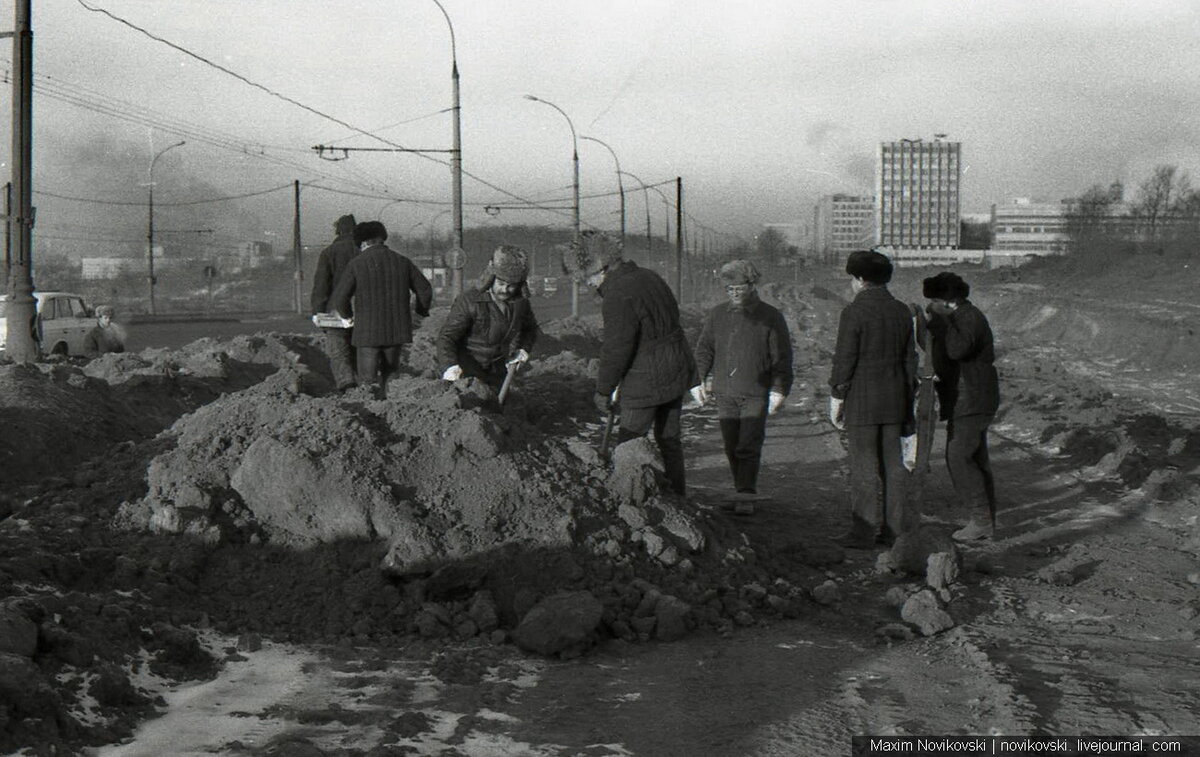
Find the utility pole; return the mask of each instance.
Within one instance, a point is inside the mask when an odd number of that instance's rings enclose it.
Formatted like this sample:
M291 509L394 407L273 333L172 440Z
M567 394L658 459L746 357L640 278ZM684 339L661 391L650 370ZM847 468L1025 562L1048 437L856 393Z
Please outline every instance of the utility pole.
M11 34L13 42L12 181L15 204L15 217L10 211L7 221L10 229L14 229L15 244L10 263L10 295L7 313L7 355L16 362L33 362L38 357L38 345L35 338L36 304L33 295L32 262L32 230L34 222L34 211L32 205L32 53L31 0L15 0L15 28Z
M681 177L677 177L676 182L677 195L676 201L676 294L678 298L682 299L682 276L683 254L683 189Z
M5 225L5 236L4 259L3 275L0 280L4 292L8 292L10 279L9 279L12 262L11 245L11 224L9 220L11 216L12 208L12 183L8 182L5 186L5 207L4 211Z
M303 269L301 238L300 180L294 180L294 214L293 233L294 261L295 265L293 294L295 311L299 314L304 314L302 293Z

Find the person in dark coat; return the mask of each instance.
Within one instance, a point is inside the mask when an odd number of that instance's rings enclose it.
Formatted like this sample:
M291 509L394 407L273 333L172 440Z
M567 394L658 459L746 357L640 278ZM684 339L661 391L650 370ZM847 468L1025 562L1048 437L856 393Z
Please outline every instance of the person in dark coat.
M930 300L928 327L932 337L932 353L941 419L947 421L946 460L956 494L970 519L967 525L955 532L953 538L965 541L994 537L996 507L994 480L988 454L988 431L998 409L1000 400L998 374L995 368L994 338L987 318L969 299L970 287L962 278L950 271L923 280L923 295Z
M358 254L359 250L353 239L353 233L356 223L354 216L349 214L339 217L334 225L336 239L319 254L311 295L311 310L314 317L318 314L330 312L332 295L348 263ZM341 391L355 385L355 356L352 344L352 328L322 328L326 352L337 389ZM352 317L352 313L346 313L346 317Z
M528 254L519 247L504 245L494 252L477 286L467 289L456 298L438 335L436 342L443 380L453 381L466 376L480 379L497 391L501 388L509 365L526 363L538 336L538 328L526 285L528 270Z
M410 307L420 316L427 316L432 302L432 287L420 270L408 258L386 247L387 230L379 221L369 221L355 225L353 240L361 252L348 263L330 300L333 310L344 317L350 312L353 298L354 325L351 344L357 349L357 381L359 385L372 384L385 387L388 380L398 372L403 347L412 341L412 318Z
M619 393L620 427L617 444L645 435L651 428L664 461L665 474L673 491L682 496L686 491L680 418L683 396L697 383L695 361L680 324L679 305L667 284L658 274L623 259L621 246L600 232L585 231L563 255L563 268L568 274L596 289L602 298L603 338L594 402L602 414L614 410L614 394Z
M83 350L86 357L94 358L107 353L120 353L125 351L124 340L117 327L112 322L115 313L114 308L108 305L98 305L94 312L98 323L85 336Z
M695 349L699 384L690 389L697 403L704 404L708 397L703 381L712 372L712 391L717 403L719 424L735 490L735 513L752 515L767 418L781 408L793 382L792 343L783 313L759 298L755 287L761 276L751 261L734 259L719 270L729 301L716 306L707 313Z
M833 364L829 382L831 387L830 418L835 427L846 430L849 444L851 528L841 539L844 546L869 549L877 542L888 543L913 525L906 520L905 507L907 473L902 459L901 436L911 431L914 424L913 407L917 377L914 331L911 311L887 291L893 269L891 261L878 251L851 252L845 270L852 277L853 301L841 312Z

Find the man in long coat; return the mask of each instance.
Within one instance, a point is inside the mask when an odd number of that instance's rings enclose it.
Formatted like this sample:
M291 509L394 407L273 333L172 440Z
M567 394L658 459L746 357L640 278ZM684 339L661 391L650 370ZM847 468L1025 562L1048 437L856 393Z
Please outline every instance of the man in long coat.
M968 523L953 534L953 538L965 541L994 537L996 508L995 487L988 454L988 431L998 409L1000 400L998 376L995 366L994 338L987 318L969 299L970 287L962 278L950 271L923 280L923 293L930 301L928 327L932 336L932 352L941 418L947 421L946 460L956 494L969 519Z
M663 458L665 474L673 491L682 496L686 493L685 471L680 419L683 397L696 382L696 364L682 329L677 301L665 281L656 273L623 259L621 246L601 233L587 231L564 253L563 266L568 274L596 289L603 299L602 312L604 331L594 402L602 414L613 410L613 395L619 386L620 429L617 443L644 436L651 428Z
M850 253L845 268L856 296L840 316L833 366L829 380L831 389L830 418L835 427L846 430L849 444L851 527L841 540L845 547L869 549L877 542L888 543L911 525L905 519L907 471L902 461L901 436L913 427L913 402L917 377L914 332L911 310L892 296L885 285L892 279L893 263L880 252L863 250Z
M359 385L374 384L384 388L388 380L398 372L403 347L412 342L412 309L420 316L427 316L432 302L432 287L420 270L408 258L386 247L387 230L378 220L357 224L352 236L361 251L347 266L331 299L334 310L343 317L350 311L353 298L354 325L352 343L357 351L357 380Z

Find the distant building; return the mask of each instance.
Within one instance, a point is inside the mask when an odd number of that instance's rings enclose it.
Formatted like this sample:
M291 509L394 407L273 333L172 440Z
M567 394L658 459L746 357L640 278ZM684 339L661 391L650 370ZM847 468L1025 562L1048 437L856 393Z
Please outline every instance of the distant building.
M124 257L83 257L81 261L81 277L85 280L103 280L119 278L122 274L136 272L145 268L146 263L144 259ZM161 248L157 248L156 252L161 254Z
M844 194L833 194L822 197L815 208L813 225L815 254L818 259L827 263L842 264L851 251L873 247L874 243L875 197Z
M1015 198L1007 202L993 205L990 219L992 235L991 249L998 251L1018 251L1034 255L1049 255L1066 253L1070 243L1069 226L1072 205L1066 202L1035 202L1028 198Z
M932 143L918 138L881 143L877 157L876 184L876 243L900 250L955 249L959 246L961 154L961 142L942 141L943 135L937 135Z
M238 271L258 268L275 260L273 247L270 243L259 241L250 241L238 244L235 248L229 261L233 270Z

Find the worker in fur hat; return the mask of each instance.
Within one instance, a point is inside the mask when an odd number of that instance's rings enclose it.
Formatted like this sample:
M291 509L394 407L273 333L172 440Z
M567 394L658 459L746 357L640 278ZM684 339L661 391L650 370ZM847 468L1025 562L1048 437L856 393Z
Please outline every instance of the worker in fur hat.
M538 328L526 282L529 268L527 252L520 247L505 245L495 250L476 286L467 289L456 298L435 342L444 380L453 381L463 377L475 377L498 391L503 383L509 365L527 363L538 336Z
M335 240L319 253L311 295L311 311L313 315L330 312L332 295L347 265L360 251L353 239L353 232L356 225L355 217L349 213L338 218L334 224ZM322 328L325 349L336 387L341 392L355 385L355 350L352 344L352 328ZM346 313L346 318L352 317L352 313Z
M663 458L665 475L673 491L682 496L686 491L680 416L684 395L697 383L694 357L682 330L677 300L664 280L656 273L622 257L622 246L601 232L585 231L563 253L563 269L567 274L597 290L602 298L603 340L594 401L601 414L613 412L618 386L620 422L617 444L646 435L651 429Z
M994 481L988 455L988 430L999 407L999 382L995 366L994 338L987 318L969 299L970 287L959 275L945 271L923 280L923 294L929 301L927 326L932 337L932 353L941 418L947 422L946 462L956 494L969 519L967 525L951 534L956 540L967 541L994 538L996 503Z
M756 287L761 275L751 261L738 259L724 264L719 273L729 300L714 307L706 314L695 351L699 383L690 390L697 403L704 404L709 398L703 381L712 372L712 392L716 401L721 434L735 489L732 507L737 514L753 515L761 456L765 435L767 417L781 409L793 382L792 343L783 313L759 298Z
M831 375L830 420L836 428L846 430L849 446L851 529L840 539L844 547L870 549L877 543L887 544L914 525L905 516L907 471L903 463L901 437L914 428L913 403L917 382L915 339L910 308L895 299L887 289L894 269L890 260L877 250L861 250L849 254L845 270L850 277L854 300L841 312Z

